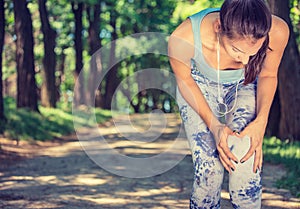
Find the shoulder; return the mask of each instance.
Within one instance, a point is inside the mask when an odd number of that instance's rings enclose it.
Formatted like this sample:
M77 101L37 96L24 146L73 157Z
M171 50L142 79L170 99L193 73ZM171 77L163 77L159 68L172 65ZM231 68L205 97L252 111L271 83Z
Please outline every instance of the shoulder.
M209 8L202 10L192 15L180 24L171 35L171 37L175 37L183 39L191 44L194 44L194 36L193 31L192 20L193 18L194 24L199 24L199 28L202 32L201 36L207 37L206 36L211 36L211 31L213 23L214 20L219 17L219 9L217 8Z
M188 18L180 24L170 36L168 43L168 51L169 55L174 56L181 56L192 57L193 55L194 40L192 27L191 20Z
M175 72L177 76L181 76L183 78L188 78L190 75L190 60L192 56L193 58L194 52L193 39L192 25L190 19L187 19L183 22L182 22L170 36L168 42L168 54L173 71Z
M290 32L288 24L282 19L280 17L273 15L272 18L272 26L269 34L270 42L270 48L276 50L280 49L284 49L288 41Z
M260 74L260 77L269 76L275 77L277 76L278 68L280 64L284 51L288 42L289 36L290 31L289 30L288 24L282 19L278 17L273 15L272 18L272 25L271 29L269 33L269 46L271 50L268 51L267 54L262 70Z
M170 44L172 44L174 40L179 39L183 40L191 44L195 43L194 42L193 32L192 28L192 24L190 18L188 18L180 24L174 31L171 35L170 38Z

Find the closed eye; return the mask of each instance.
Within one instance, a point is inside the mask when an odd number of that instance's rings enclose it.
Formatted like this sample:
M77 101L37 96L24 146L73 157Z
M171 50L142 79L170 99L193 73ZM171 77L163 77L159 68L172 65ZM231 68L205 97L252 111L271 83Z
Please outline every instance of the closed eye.
M234 52L239 52L245 54L245 52L232 45L232 48Z
M239 52L240 51L235 48L233 48L231 49L235 52Z

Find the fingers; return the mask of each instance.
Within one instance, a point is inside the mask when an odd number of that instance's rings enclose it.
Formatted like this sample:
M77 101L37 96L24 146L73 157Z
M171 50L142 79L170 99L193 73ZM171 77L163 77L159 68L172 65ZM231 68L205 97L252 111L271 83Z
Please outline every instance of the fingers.
M220 155L219 158L222 164L226 170L230 173L231 173L231 169L230 168L226 163Z
M221 146L221 148L227 157L228 158L236 162L237 163L238 163L238 159L230 150L227 145L227 143L225 146Z
M253 146L252 145L246 154L240 161L242 163L243 163L249 159L254 153L255 151L255 147Z
M260 171L261 172L262 172L263 156L262 148L260 148L256 150L255 155L258 155L256 156L255 157L255 162L257 157L258 164L257 162L257 166L256 163L254 163L253 170L255 172L256 172L258 168Z
M220 144L217 148L217 149L219 153L220 158L222 158L223 162L227 165L225 166L229 168L227 169L230 173L229 169L230 167L230 169L234 171L235 169L235 167L231 160L234 160L237 164L238 162L237 157L234 156L229 149L227 145L227 143L225 146Z
M240 161L242 163L248 160L254 153L257 148L258 144L258 142L252 139L251 141L251 145L248 151L245 155Z
M262 171L263 157L263 153L261 149L261 156L259 165L260 171Z
M248 132L245 130L241 132L234 131L236 132L234 132L235 136L236 136L240 138L242 138L246 136L247 134L248 136Z
M230 173L235 170L235 167L232 161L231 160L235 161L235 163L238 163L238 159L230 150L227 143L227 139L228 135L233 135L234 133L231 129L226 126L223 126L221 130L220 128L217 133L217 138L219 138L218 143L216 143L218 152L219 152L219 157L221 162L226 170Z
M262 154L260 149L258 149L255 151L255 155L253 167L253 172L256 173L259 168L259 170L261 169L260 165L261 159L261 154Z
M228 146L227 141L228 135L232 135L235 133L232 130L227 127L225 127L225 129L222 134L221 137L221 138L220 142L218 146L220 147L227 157L228 158L236 162L237 164L238 162L238 158L234 155L233 154L230 150Z
M230 173L235 170L235 168L231 161L230 161L224 153L222 149L219 147L217 148L219 153L219 158L225 169Z

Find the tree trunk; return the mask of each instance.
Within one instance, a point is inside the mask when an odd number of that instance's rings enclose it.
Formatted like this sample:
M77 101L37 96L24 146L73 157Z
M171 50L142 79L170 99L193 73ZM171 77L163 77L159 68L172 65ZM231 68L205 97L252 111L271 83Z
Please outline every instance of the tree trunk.
M5 31L5 24L4 5L4 0L0 0L0 133L3 133L4 129L4 124L6 120L5 118L4 111L3 94L3 90L2 73L2 57L4 43Z
M291 140L300 140L300 108L298 104L300 103L300 58L295 35L293 31L293 27L289 15L290 14L289 1L275 0L269 0L269 2L272 13L284 19L288 23L290 30L290 36L289 41L284 54L281 64L279 68L279 82L278 89L279 93L280 107L281 111L279 125L279 131L278 136L282 139L288 138Z
M65 78L65 74L64 70L65 66L66 55L64 51L67 47L68 46L62 46L62 52L60 56L60 62L58 66L58 75L56 79L56 102L60 99L61 95L60 94L60 87L62 83L63 81L64 83ZM68 102L67 100L66 102Z
M115 61L115 47L116 49L115 42L116 38L117 40L116 25L116 20L117 16L116 12L112 10L111 13L110 25L113 27L112 38L110 53L110 62L109 66L111 66L111 69L109 69L108 74L107 72L105 91L105 95L104 108L107 109L111 109L113 94L114 94L119 82L118 80L117 73L117 67Z
M85 103L84 92L84 77L82 74L79 78L79 75L83 67L83 59L82 32L83 28L82 19L83 7L83 3L76 3L72 2L72 10L74 14L75 20L75 40L74 38L75 45L76 61L76 65L74 75L75 80L76 84L74 90L74 105L77 106Z
M270 136L275 136L279 137L279 122L281 117L279 116L281 115L280 110L280 104L279 95L278 88L275 94L274 99L272 104L268 121L268 124L266 130L266 136L272 137Z
M56 31L52 29L49 22L47 9L46 6L46 1L48 0L38 0L39 8L41 23L41 28L43 35L44 49L43 68L44 66L43 77L43 84L41 90L41 104L46 107L51 107L55 108L56 106L56 94L55 75L56 59L56 55L54 50L56 45Z
M89 33L88 39L89 47L89 54L91 55L95 53L101 46L100 37L99 38L100 30L100 17L101 9L100 4L95 4L97 5L89 6L88 6L86 10L87 10L89 25L88 31Z
M88 79L88 91L86 95L86 98L89 105L93 105L96 107L103 107L103 100L102 95L100 89L98 89L99 83L97 83L97 79L101 74L102 72L101 55L98 51L101 47L101 40L99 36L100 32L100 18L101 8L100 4L98 4L91 6L87 7L87 11L89 23L89 27L88 30L89 34L88 38L89 48L89 53L91 57L90 66L90 71Z
M16 51L17 73L17 107L25 107L30 109L34 111L38 111L37 96L37 89L35 77L33 48L34 44L33 39L33 32L31 15L27 6L27 1L23 0L13 0L14 7L15 27L15 31L17 39L16 42Z

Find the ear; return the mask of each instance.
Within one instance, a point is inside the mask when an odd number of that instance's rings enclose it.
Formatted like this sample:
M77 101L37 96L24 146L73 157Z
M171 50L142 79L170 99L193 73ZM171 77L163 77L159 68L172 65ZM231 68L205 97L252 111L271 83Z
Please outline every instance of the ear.
M221 23L219 18L217 18L214 22L213 24L214 30L217 34L218 33L221 31Z

